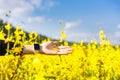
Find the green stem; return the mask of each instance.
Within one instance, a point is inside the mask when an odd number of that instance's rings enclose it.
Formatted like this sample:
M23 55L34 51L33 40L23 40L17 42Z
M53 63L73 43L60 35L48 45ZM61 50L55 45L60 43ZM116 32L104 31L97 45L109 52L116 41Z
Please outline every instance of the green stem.
M8 41L7 46L7 56L9 53L9 45L10 45ZM7 37L9 41L10 31L9 29L8 32L8 37Z

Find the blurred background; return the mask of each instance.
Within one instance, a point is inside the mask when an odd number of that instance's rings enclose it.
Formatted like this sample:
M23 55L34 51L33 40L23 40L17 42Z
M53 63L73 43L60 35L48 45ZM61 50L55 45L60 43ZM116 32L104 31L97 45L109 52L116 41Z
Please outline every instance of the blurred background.
M99 32L100 30L104 30L107 37L113 45L114 44L120 44L120 0L0 0L0 19L4 21L5 22L9 23L16 27L16 26L20 25L22 29L28 32L29 32L33 31L43 35L45 35L52 38L59 39L60 37L60 32L63 28L60 24L61 22L63 26L64 24L64 29L67 36L67 39L65 40L79 42L82 40L89 42L92 40L97 40L99 43Z

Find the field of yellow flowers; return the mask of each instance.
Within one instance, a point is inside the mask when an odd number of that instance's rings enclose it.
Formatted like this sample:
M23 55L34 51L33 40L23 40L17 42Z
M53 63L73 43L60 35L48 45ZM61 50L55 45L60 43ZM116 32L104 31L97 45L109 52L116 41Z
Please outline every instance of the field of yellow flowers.
M74 49L73 50L72 54L66 55L46 55L37 53L33 55L26 55L22 57L18 56L13 56L12 54L14 53L19 54L23 45L24 44L28 44L39 43L37 42L40 38L37 33L33 32L32 32L28 35L30 39L26 39L26 33L20 29L20 26L17 27L15 31L11 33L10 31L12 27L10 25L6 25L5 28L7 30L8 34L6 34L2 31L5 29L1 29L0 32L0 38L1 40L5 39L5 36L7 36L7 38L10 42L11 41L15 42L15 47L11 50L7 49L7 53L11 53L11 55L6 54L5 56L1 56L0 59L0 80L120 80L120 49L119 45L116 45L112 46L108 40L107 41L106 36L103 30L101 30L99 35L100 37L101 43L96 43L98 42L94 41L91 43L86 44L88 45L84 45L82 41L78 44L75 43L70 46ZM66 36L63 29L60 33L61 34L60 43ZM40 43L43 43L50 40L51 39L46 39L48 40L44 40ZM69 43L67 42L65 42L61 45L69 45ZM17 44L21 45L18 47L16 47Z

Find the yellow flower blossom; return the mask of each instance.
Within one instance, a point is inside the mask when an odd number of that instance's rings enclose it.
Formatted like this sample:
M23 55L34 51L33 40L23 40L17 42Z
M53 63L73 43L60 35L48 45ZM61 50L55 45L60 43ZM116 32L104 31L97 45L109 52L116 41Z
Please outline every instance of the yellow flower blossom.
M10 30L12 28L10 24L6 24L8 25L5 25L5 29L8 30Z
M99 33L100 40L102 44L100 44L95 40L91 40L91 42L84 44L86 42L83 40L79 43L74 43L70 46L74 49L73 50L72 54L64 55L50 55L36 54L32 55L16 56L10 55L4 56L0 56L0 80L113 80L120 80L120 47L118 44L113 46L110 42L110 41L106 39L106 36L103 30L102 29ZM35 43L34 39L37 38L38 35L37 34L33 32L28 34L28 37L20 28L20 26L18 26L14 33L14 34L9 36L9 40L13 40L15 44L13 49L9 51L11 52L9 53L20 53L18 52L22 51L23 43L29 44L32 43L30 42ZM63 28L63 30L60 32L61 36L60 40L66 39L66 35ZM0 39L4 39L5 35L6 35L2 29L0 32ZM69 44L67 41L63 41L65 42L61 43L62 45L69 46ZM49 38L41 41L41 43L43 43L51 40ZM53 48L53 50L57 51L58 50L57 48ZM18 43L22 44L18 47L15 46L19 44ZM6 27L7 31L11 29ZM24 40L20 40L23 38L24 36ZM25 38L27 37L28 39Z

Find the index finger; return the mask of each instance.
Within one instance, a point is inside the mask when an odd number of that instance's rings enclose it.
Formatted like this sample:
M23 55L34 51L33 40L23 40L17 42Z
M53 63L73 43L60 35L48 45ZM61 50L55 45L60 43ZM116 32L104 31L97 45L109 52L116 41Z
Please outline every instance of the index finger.
M61 49L72 48L69 46L60 46L57 48Z

